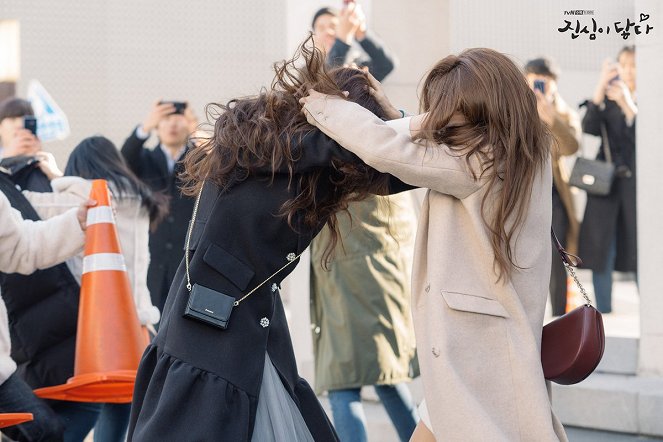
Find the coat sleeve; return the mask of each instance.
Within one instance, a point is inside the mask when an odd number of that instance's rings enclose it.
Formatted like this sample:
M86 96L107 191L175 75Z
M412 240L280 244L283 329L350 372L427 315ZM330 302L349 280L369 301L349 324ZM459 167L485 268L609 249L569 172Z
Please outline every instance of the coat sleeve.
M142 177L143 164L146 150L144 144L146 140L138 137L135 129L125 141L121 149L121 153L130 169L139 177Z
M311 100L304 107L310 123L316 126L347 149L358 155L367 164L381 172L391 174L405 183L417 187L424 187L462 199L477 191L483 184L482 180L475 179L466 162L466 158L443 145L424 145L413 142L409 134L400 133L367 110L356 104L336 97L330 96Z
M391 54L381 41L377 37L370 33L367 33L364 39L359 42L360 45L370 58L368 65L370 72L378 81L382 81L395 68L396 62L395 56Z
M579 142L580 128L576 113L570 113L564 116L556 114L551 127L551 131L557 143L561 155L566 156L575 154L579 148Z
M53 192L39 192L23 191L24 195L35 209L41 219L48 219L61 214L73 208L77 208L80 204L88 199L91 188L91 183L83 178L75 177L63 177L52 180L51 184L53 188Z
M35 221L23 220L19 212L12 208L4 194L0 194L0 215L2 219L0 223L0 270L7 273L17 273L30 274L36 270L51 267L80 252L84 243L84 236L77 218L76 209L71 209L65 213L45 221Z
M344 65L346 58L351 46L340 40L336 39L334 44L330 50L327 55L327 64L331 67L340 67Z
M601 136L601 124L603 119L602 114L600 107L591 101L587 100L586 102L586 112L582 120L582 128L583 132L588 134L597 136Z

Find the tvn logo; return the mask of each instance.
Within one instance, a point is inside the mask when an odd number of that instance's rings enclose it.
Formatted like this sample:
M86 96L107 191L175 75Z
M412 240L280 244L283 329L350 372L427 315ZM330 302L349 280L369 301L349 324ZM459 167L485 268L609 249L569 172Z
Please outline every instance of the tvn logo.
M573 16L590 15L594 15L594 10L565 10L564 13L565 16Z

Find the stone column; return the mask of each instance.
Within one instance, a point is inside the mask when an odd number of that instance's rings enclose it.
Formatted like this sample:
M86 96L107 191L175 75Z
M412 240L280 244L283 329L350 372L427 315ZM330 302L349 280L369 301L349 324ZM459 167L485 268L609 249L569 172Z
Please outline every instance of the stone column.
M637 128L637 199L638 221L638 254L641 330L638 373L644 375L663 376L663 322L660 317L663 313L663 278L660 273L663 266L663 231L660 226L663 215L663 198L660 193L663 188L663 144L660 131L663 126L663 114L660 109L663 98L663 83L660 78L663 68L663 6L659 0L636 0L636 16L645 13L651 15L647 21L654 28L649 35L641 35L636 38L637 88L639 92L637 98L638 107Z

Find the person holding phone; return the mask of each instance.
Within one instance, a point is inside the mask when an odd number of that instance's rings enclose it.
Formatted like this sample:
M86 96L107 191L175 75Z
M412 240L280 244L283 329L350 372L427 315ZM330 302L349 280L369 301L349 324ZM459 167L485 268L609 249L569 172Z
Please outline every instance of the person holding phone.
M122 146L121 153L132 172L155 192L162 192L170 197L169 213L150 233L149 243L151 259L149 265L147 283L153 304L162 311L170 285L183 255L185 233L193 208L193 199L181 194L178 174L183 170L181 163L190 145L189 137L197 128L197 120L190 106L184 102L156 100L142 123L137 126ZM151 133L156 133L158 140L157 146L151 149L144 146Z
M560 73L558 66L550 58L542 57L528 61L524 68L528 83L535 93L537 100L537 108L540 119L547 125L555 139L552 151L553 183L552 197L553 209L553 227L563 246L572 254L577 254L579 229L580 225L576 215L573 198L568 182L569 173L565 167L563 157L573 155L578 151L581 131L579 116L563 99L559 92L557 83ZM557 251L553 250L552 270L550 281L550 293L553 316L560 316L566 313L567 295L567 274L562 261L557 258Z
M375 78L381 81L395 68L396 58L368 28L365 14L361 6L354 1L344 1L344 5L340 12L332 8L326 7L319 9L314 15L312 22L312 30L316 47L327 55L327 63L331 66L335 67L347 65L361 67L367 67ZM364 53L363 55L351 49L354 42L358 43Z
M605 147L607 142L616 170L611 192L606 196L588 195L583 222L580 230L579 251L585 267L591 269L598 310L605 314L612 311L612 271L637 272L636 167L636 128L637 106L635 101L636 83L635 46L625 46L619 52L616 60L605 60L592 99L585 102L586 112L582 121L582 128L585 133L601 137L601 145L596 159L605 161Z
M0 165L6 168L15 184L24 189L41 192L47 192L51 190L47 173L48 167L44 163L50 161L50 154L43 152L41 142L36 135L36 122L31 104L26 100L16 97L12 97L0 103Z

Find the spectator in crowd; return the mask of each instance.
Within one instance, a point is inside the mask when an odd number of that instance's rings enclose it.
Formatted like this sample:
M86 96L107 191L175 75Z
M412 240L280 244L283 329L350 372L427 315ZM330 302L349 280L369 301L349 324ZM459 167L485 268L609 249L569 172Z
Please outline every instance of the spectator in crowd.
M74 373L75 350L80 286L65 263L61 263L52 267L37 271L29 275L0 273L0 288L7 311L12 340L11 356L17 364L17 375L33 389L64 384ZM52 408L66 423L65 441L76 441L76 438L69 438L68 434L94 425L98 415L98 405L71 401L48 401ZM27 169L21 168L12 173L4 169L0 181L0 190L24 219L39 220L39 215L17 187L16 179L22 180L27 177L22 172ZM26 184L34 183L29 177L40 176L45 180L45 186L27 187L38 191L51 190L48 178L42 171L45 162L35 158L29 169Z
M367 441L366 420L361 401L361 386L373 386L394 425L401 440L408 441L414 430L418 419L416 408L406 383L419 374L410 306L410 266L416 228L416 219L412 196L409 192L391 196L373 196L364 201L351 203L348 209L350 216L339 215L337 225L342 242L326 270L322 264L325 246L329 242L330 233L327 227L313 240L311 248L311 314L315 362L315 386L317 394L328 390L334 424L341 441Z
M152 304L147 286L147 271L150 258L148 245L149 225L156 225L165 214L167 207L167 201L165 196L150 189L137 178L127 166L114 144L100 135L84 139L76 146L70 155L65 171L66 176L58 178L61 174L53 162L49 163L47 175L54 178L52 182L54 193L40 193L26 192L26 195L42 218L49 218L86 199L91 190L91 180L104 179L108 181L113 198L113 204L120 245L125 261L139 320L143 326L152 326L158 322L160 314L158 309ZM130 404L104 404L94 432L94 441L99 442L120 442L126 439L126 432L129 418ZM79 283L82 276L83 255L79 254L67 262Z
M8 170L14 183L23 189L44 192L50 191L49 181L39 168L42 153L42 146L40 140L29 130L24 127L24 117L33 115L33 109L30 103L26 100L15 97L11 97L0 103L0 141L2 148L0 154L0 165Z
M189 136L196 129L197 121L190 107L187 105L183 113L177 113L176 107L171 103L156 102L141 125L139 124L122 146L121 153L132 172L155 192L163 192L170 197L169 214L151 233L149 239L150 254L151 258L148 271L147 284L154 305L162 311L172 281L183 255L184 239L193 208L193 198L181 195L178 175L182 170L181 161L185 155L189 145ZM154 130L160 141L154 149L147 149L144 144Z
M0 192L0 272L30 274L36 270L50 267L63 261L81 250L84 242L82 231L85 227L88 207L94 205L94 201L84 201L78 210L74 209L46 221L34 222L22 219L20 212L12 208L8 199L4 194ZM32 393L32 388L16 373L17 365L11 356L10 328L4 300L0 299L0 413L28 412L33 414L34 420L17 426L3 429L3 433L20 442L57 442L63 440L63 424L50 407ZM0 182L11 182L4 173L0 173ZM37 328L37 324L32 323L32 327Z
M524 68L528 83L536 95L539 117L550 129L554 138L552 153L553 183L552 197L553 211L552 226L561 243L570 254L577 254L579 230L580 226L575 211L573 197L568 182L568 173L562 160L564 156L574 155L578 150L581 131L579 117L575 111L567 105L558 91L557 82L560 73L557 65L550 58L538 58L528 61ZM553 248L552 253L553 257L550 284L552 315L557 316L565 314L567 301L567 276L565 267L559 258L557 250Z
M361 400L361 386L373 384L401 438L408 441L415 427L418 417L406 382L418 374L410 309L410 297L407 247L413 243L416 222L413 217L413 203L410 195L398 195L389 197L372 197L364 201L351 203L349 209L352 218L340 217L337 227L344 246L325 269L322 264L325 244L329 241L329 229L325 228L312 242L311 279L311 308L317 393L328 390L335 427L342 441L367 441L366 423ZM395 61L380 42L368 31L365 15L360 5L351 1L339 13L330 8L321 8L314 16L312 24L315 46L325 54L329 66L355 65L369 69L373 76L382 81L393 69ZM366 53L363 58L350 49L355 40ZM394 232L400 241L393 239Z
M605 148L609 147L610 156L616 167L615 177L610 194L606 196L588 195L586 208L580 232L579 251L585 267L592 270L592 277L599 311L609 314L612 310L612 274L614 270L625 272L637 272L636 168L636 79L635 46L626 46L619 51L616 63L610 59L605 61L592 99L585 102L586 112L582 122L582 128L585 133L601 137L601 145L596 159L606 161Z
M315 46L326 54L328 65L335 67L354 64L358 67L367 67L375 78L381 81L394 69L396 63L395 58L384 46L374 34L368 30L365 15L360 5L354 2L350 2L339 12L329 7L321 8L315 13L312 23ZM352 46L355 40L359 45L365 54L352 50Z

